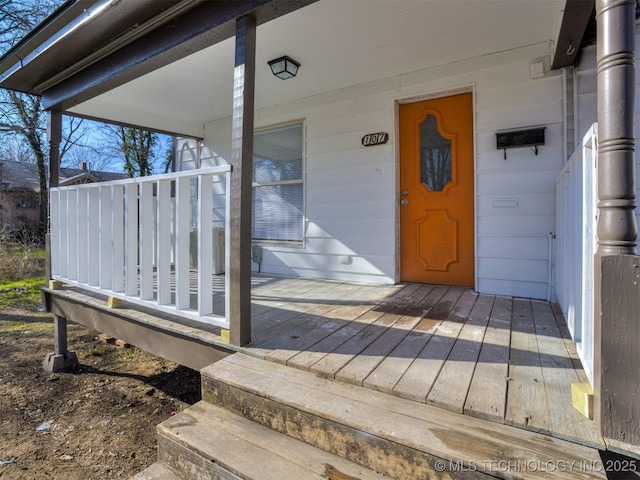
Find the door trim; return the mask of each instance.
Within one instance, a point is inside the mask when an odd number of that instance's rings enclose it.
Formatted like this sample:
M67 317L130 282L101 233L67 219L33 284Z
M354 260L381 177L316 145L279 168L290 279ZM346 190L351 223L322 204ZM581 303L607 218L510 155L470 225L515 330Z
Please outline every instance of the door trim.
M477 193L478 189L477 166L476 90L476 83L470 83L451 89L434 91L412 96L396 98L394 102L394 128L395 182L394 194L395 210L395 266L394 279L395 283L401 282L400 217L400 130L399 125L400 121L400 105L451 96L464 93L472 93L473 162L474 214L474 237L473 241L474 247L474 285L473 289L477 291L479 275L478 262L478 208Z

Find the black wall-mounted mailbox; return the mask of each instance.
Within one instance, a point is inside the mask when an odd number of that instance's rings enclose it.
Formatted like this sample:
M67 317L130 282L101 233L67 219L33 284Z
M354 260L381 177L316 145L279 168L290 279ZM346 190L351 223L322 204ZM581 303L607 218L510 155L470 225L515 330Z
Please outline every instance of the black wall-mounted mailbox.
M504 149L504 157L506 160L506 149L519 147L534 146L536 155L538 154L537 145L545 145L545 131L546 127L537 127L528 129L514 130L496 133L497 149Z

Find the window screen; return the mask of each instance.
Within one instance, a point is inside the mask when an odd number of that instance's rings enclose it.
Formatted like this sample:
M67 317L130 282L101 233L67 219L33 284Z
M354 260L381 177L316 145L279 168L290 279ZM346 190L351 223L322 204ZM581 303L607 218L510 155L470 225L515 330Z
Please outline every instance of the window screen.
M303 242L303 155L302 150L303 134L302 123L259 131L255 133L254 142L253 173L253 239L263 241L290 242Z

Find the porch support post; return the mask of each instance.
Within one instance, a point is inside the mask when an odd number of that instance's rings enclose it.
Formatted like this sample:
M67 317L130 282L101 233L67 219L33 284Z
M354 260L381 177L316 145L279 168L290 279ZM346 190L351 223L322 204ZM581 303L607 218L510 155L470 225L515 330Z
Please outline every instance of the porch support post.
M58 315L54 315L54 352L48 353L45 357L43 364L44 369L49 372L57 372L77 368L78 362L75 352L68 350L67 339L67 319ZM59 186L60 150L60 145L62 137L62 115L60 111L48 111L48 125L47 132L49 147L49 188L55 187ZM50 240L49 232L47 232L46 241L46 276L47 286L51 278L51 251L49 242ZM49 211L49 205L41 206Z
M230 327L230 343L239 346L248 344L251 340L251 277L252 171L254 114L256 23L252 16L243 16L236 21L236 39L233 104L232 135L230 214L228 225L230 232L230 273L229 309Z
M68 348L67 341L67 319L58 315L54 315L54 352L56 355L65 354Z
M634 52L635 48L635 0L596 0L597 41L598 141L598 194L599 198L598 247L595 259L595 276L594 415L602 435L610 446L616 443L640 445L640 354L636 351L640 326L636 301L630 301L640 295L640 259L637 255L637 228L635 214L634 94L635 90Z
M48 113L48 132L47 130L49 146L49 187L59 187L60 152L60 145L62 138L62 113L59 111L50 110Z
M48 117L47 134L49 146L49 180L48 184L50 188L59 186L60 150L60 145L62 137L62 115L60 111L55 111L51 110L47 112ZM50 226L48 225L45 239L46 245L45 273L47 286L51 278L51 259L49 230ZM48 218L49 206L48 201L46 205L41 205L41 208L47 208L47 218Z
M598 146L599 157L598 174L599 215L598 224L598 250L599 255L637 254L637 229L635 217L635 173L634 104L635 82L634 56L635 44L635 0L597 0L597 36Z
M68 350L67 339L67 319L58 315L54 315L54 352L51 352L46 355L43 364L44 371L53 372L58 372L66 370L73 370L78 367L79 363L75 352Z

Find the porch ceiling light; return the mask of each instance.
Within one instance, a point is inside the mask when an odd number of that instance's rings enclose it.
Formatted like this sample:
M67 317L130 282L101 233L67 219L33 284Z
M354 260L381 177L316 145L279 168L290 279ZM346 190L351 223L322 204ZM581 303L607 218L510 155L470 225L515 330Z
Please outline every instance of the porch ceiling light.
M276 59L269 61L268 63L270 67L273 74L279 78L284 80L290 78L295 77L300 66L298 62L287 56L283 56Z

